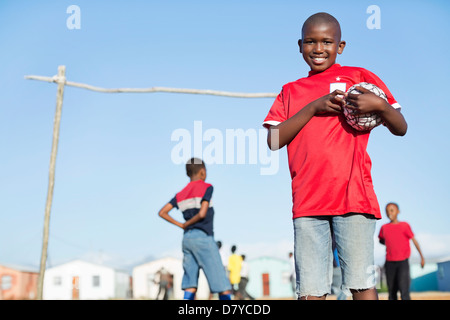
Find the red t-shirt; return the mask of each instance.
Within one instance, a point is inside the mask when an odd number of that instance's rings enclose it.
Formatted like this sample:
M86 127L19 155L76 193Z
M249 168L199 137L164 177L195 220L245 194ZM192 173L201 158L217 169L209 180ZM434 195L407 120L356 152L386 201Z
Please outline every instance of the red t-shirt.
M410 226L407 222L399 222L397 223L389 223L382 226L380 230L379 237L380 240L384 240L384 243L386 247L386 261L401 261L409 258L411 253L410 246L410 241L414 236Z
M335 215L342 215L350 212L365 213L373 215L377 218L381 218L379 204L373 188L371 174L371 160L366 150L370 132L358 132L347 124L343 115L322 115L313 117L287 146L289 166L292 182L293 218L304 216ZM368 82L376 85L384 91L388 98L388 102L395 108L401 108L386 86L376 75L365 69L356 67L343 67L338 64L334 64L326 70L320 73L310 71L307 77L285 84L277 97L264 121L264 126L276 125L288 119L309 103L337 89L345 91L353 85L362 82Z

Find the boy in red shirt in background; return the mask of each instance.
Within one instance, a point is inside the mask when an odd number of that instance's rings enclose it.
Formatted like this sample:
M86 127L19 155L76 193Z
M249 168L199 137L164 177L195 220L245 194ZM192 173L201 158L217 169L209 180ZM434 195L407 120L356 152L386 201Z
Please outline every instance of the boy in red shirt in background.
M386 261L385 266L387 282L389 294L389 300L397 300L397 292L400 291L402 300L410 300L410 279L409 258L411 253L409 240L411 239L418 251L421 258L421 267L424 268L425 261L418 243L414 236L410 226L407 222L398 221L397 217L399 213L399 206L395 203L388 203L386 206L386 213L391 222L382 226L379 235L379 241L386 246Z

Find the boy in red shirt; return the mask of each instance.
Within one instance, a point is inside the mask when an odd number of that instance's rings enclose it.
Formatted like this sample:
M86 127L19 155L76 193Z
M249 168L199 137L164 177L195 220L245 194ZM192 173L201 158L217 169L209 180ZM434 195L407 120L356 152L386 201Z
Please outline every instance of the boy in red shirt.
M370 131L362 132L356 131L346 123L343 113L344 97L358 113L376 112L381 116L386 127L395 135L404 135L408 127L400 111L400 106L382 81L374 74L366 69L354 67L343 67L335 63L337 55L342 53L346 44L341 38L340 23L332 16L326 13L317 13L307 19L302 28L302 38L298 42L300 51L311 70L308 76L285 85L273 104L263 124L268 130L268 145L272 151L287 146L289 166L292 180L293 218L295 241L295 256L297 287L297 294L300 299L324 299L331 291L333 264L331 231L335 237L343 277L342 286L347 294L352 293L354 299L378 299L374 285L373 238L376 220L382 218L371 180L371 160L366 150ZM362 94L345 94L347 88L361 82L369 82L381 88L389 98L387 102L364 88L358 87Z
M386 245L386 260L385 267L389 296L389 300L397 300L397 292L400 291L402 300L410 300L410 279L409 258L411 253L409 240L412 240L421 258L421 267L424 268L425 261L418 243L414 236L410 226L407 222L398 221L397 217L399 213L399 206L395 203L388 203L386 206L386 213L391 222L382 226L378 237L381 244Z

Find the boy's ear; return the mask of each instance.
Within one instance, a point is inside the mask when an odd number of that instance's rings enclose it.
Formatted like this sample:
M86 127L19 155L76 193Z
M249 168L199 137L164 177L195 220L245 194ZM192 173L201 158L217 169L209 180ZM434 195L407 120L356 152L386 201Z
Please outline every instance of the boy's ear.
M301 54L302 52L302 39L299 39L298 42L299 50Z
M342 54L343 51L346 44L346 42L344 41L340 41L338 47L338 54Z

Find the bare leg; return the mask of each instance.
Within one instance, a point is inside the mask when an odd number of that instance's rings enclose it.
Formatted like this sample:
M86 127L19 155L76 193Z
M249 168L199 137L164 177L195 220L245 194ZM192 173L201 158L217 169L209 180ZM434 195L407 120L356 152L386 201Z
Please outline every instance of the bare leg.
M319 297L315 296L304 296L300 297L299 301L300 300L326 300L327 295L324 295Z
M356 290L351 289L352 294L353 296L353 300L378 300L378 296L377 291L375 288L368 288L370 289Z

